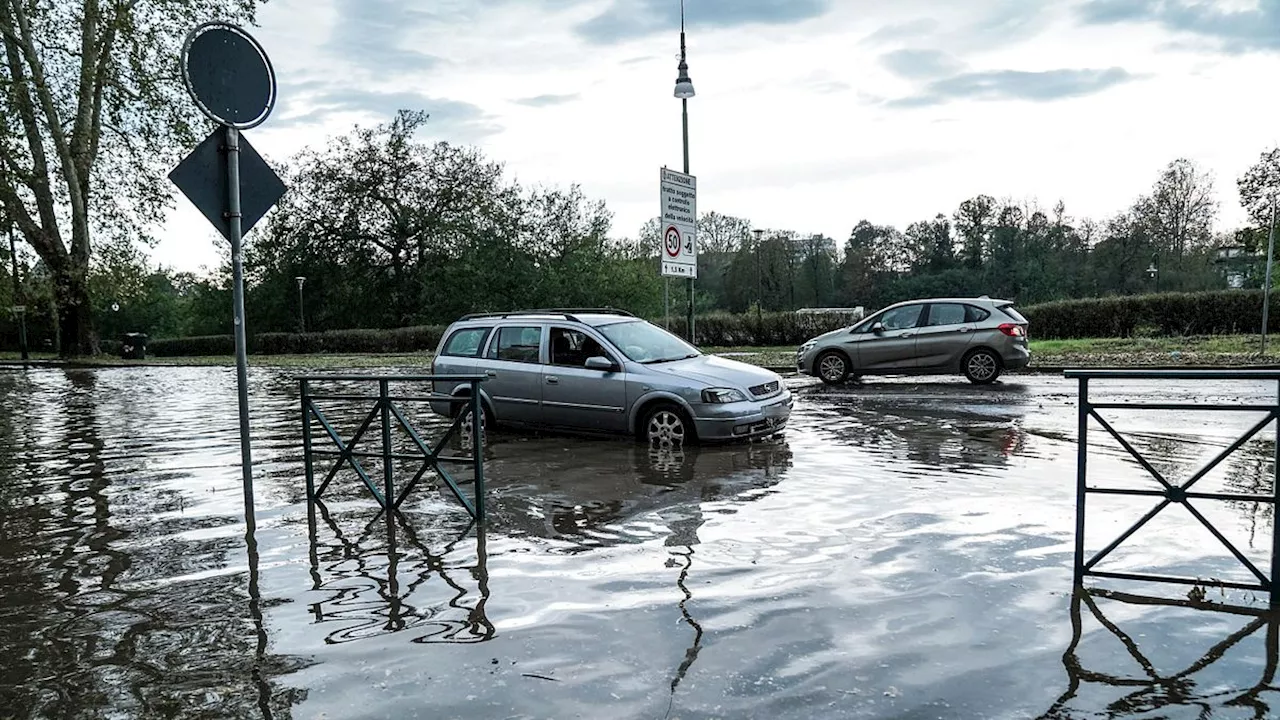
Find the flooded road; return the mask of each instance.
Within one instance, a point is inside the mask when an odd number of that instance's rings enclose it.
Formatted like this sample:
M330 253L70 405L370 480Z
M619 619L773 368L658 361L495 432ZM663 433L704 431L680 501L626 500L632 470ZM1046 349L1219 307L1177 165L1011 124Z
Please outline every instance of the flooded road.
M310 526L305 496L297 386L290 371L258 369L251 373L258 528L247 553L241 500L234 371L218 368L0 371L0 717L539 718L1249 718L1280 716L1280 697L1274 690L1276 625L1249 616L1074 595L1076 385L1060 378L1021 376L987 389L947 380L874 381L833 390L796 380L797 408L784 438L748 445L657 453L633 442L496 433L486 455L490 520L479 533L451 496L424 488L413 492L392 535L353 474L339 474ZM1109 411L1107 417L1167 478L1185 479L1259 420L1258 415ZM1248 581L1251 576L1183 507L1170 507L1107 558L1108 569ZM1094 399L1235 403L1273 402L1275 385L1246 383L1097 385ZM1195 505L1248 559L1269 570L1272 520L1269 504L1202 501ZM1268 430L1198 484L1204 492L1270 493L1275 435ZM1152 508L1153 498L1091 498L1087 536L1095 553ZM1091 479L1114 487L1154 487L1140 466L1097 427L1091 431ZM1187 588L1106 581L1091 585L1169 598L1186 596ZM1255 592L1211 589L1208 599L1259 608ZM326 409L348 438L362 416ZM438 430L440 423L418 413L415 423Z

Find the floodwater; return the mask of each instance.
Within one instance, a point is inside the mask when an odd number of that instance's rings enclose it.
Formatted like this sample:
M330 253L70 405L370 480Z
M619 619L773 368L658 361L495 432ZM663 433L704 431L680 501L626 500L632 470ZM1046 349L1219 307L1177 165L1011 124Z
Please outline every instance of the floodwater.
M989 389L948 381L875 381L833 390L794 380L797 408L785 437L765 443L661 453L627 441L495 433L487 452L489 522L477 531L452 496L426 486L413 490L390 531L353 472L339 472L314 514L307 513L296 381L290 371L252 370L257 531L245 544L233 371L213 368L0 371L0 717L78 718L1254 718L1280 716L1275 682L1277 629L1272 619L1072 592L1077 420L1074 384L1059 378L1021 376ZM1251 574L1182 506L1164 510L1097 568L1249 582ZM1162 474L1182 481L1257 422L1260 415L1116 411L1103 414ZM1096 400L1274 403L1274 385L1248 383L1096 385ZM1271 507L1260 503L1198 500L1203 518L1264 572L1270 571ZM1270 493L1275 437L1268 430L1196 485L1203 492ZM1095 554L1154 506L1159 498L1090 495L1087 547ZM1090 433L1090 477L1097 486L1155 488L1140 466L1095 423ZM1156 598L1187 598L1187 587L1092 579L1088 585ZM364 417L353 403L330 402L323 410L348 439ZM1209 589L1207 601L1261 608L1255 591ZM442 424L411 411L416 427L439 436ZM379 481L382 467L365 457L363 466ZM396 464L402 483L418 466ZM333 458L316 458L321 480ZM360 448L377 449L376 429Z

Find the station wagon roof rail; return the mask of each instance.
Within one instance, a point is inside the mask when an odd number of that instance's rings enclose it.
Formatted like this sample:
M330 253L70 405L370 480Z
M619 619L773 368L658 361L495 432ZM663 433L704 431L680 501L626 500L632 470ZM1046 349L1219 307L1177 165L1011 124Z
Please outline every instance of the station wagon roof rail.
M480 319L502 319L516 317L543 316L551 315L560 316L571 322L581 322L576 315L583 314L599 314L616 315L626 317L636 317L627 311L610 308L557 308L555 309L548 309L487 313L473 313L465 316L460 320L465 321Z

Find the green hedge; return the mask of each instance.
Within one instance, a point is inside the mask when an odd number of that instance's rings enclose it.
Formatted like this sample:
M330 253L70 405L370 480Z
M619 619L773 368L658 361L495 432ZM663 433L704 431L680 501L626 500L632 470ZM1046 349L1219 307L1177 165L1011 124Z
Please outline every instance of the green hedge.
M1231 290L1196 293L1175 293L1060 301L1023 308L1022 313L1029 319L1031 337L1044 339L1125 338L1140 334L1164 336L1221 335L1260 332L1264 292L1257 290ZM1277 304L1280 295L1273 292L1269 331L1280 329L1280 308Z
M347 353L357 354L406 353L434 351L445 328L438 326L421 326L386 330L355 329L303 334L277 333L263 333L249 337L249 353L259 355ZM221 335L155 340L148 342L148 354L159 357L222 356L234 354L235 344L233 335Z
M1029 320L1033 339L1065 339L1129 337L1139 334L1168 336L1260 333L1263 292L1238 290L1198 293L1179 293L1060 301L1020 309ZM697 342L702 347L794 346L823 333L850 325L855 320L845 315L809 315L781 312L756 314L711 313L697 318ZM430 352L436 348L445 328L439 325L384 330L345 330L306 334L266 333L250 337L250 353L267 355L290 354L349 353L368 354ZM152 340L147 353L158 357L232 355L235 349L232 335ZM1280 292L1273 296L1272 331L1280 331ZM686 319L673 317L671 331L685 336Z

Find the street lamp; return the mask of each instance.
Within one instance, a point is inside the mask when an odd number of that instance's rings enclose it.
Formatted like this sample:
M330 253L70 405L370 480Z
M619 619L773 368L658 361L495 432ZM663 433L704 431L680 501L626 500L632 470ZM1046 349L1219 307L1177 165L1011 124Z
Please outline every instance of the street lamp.
M761 259L762 239L765 231L762 229L756 229L752 231L755 236L755 245L754 249L757 286L757 294L756 301L758 322L762 312L762 283L761 279L762 273L761 268L762 264Z
M1153 253L1152 256L1151 263L1146 271L1149 277L1154 280L1155 286L1155 292L1159 294L1159 276L1158 253Z
M303 288L306 278L302 276L294 277L298 287L299 317L299 333L306 333L305 324L305 319L303 295Z
M688 70L685 36L684 0L681 0L680 60L678 66L678 75L675 83L674 96L682 102L683 171L686 175L690 174L689 148L688 100L696 95ZM695 335L695 280L691 277L688 281L688 339L691 344L696 344Z

